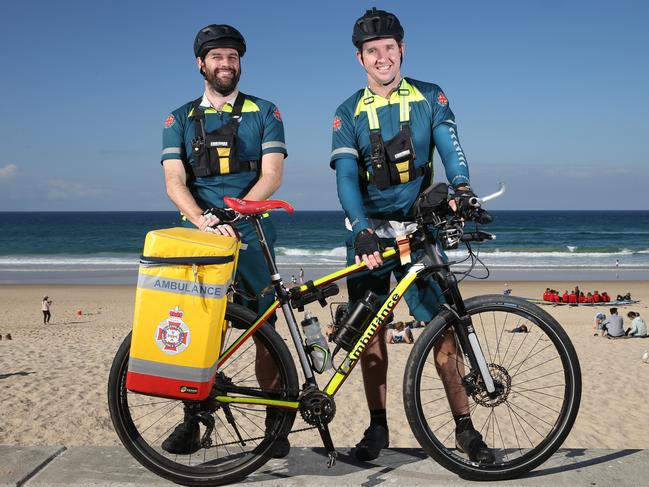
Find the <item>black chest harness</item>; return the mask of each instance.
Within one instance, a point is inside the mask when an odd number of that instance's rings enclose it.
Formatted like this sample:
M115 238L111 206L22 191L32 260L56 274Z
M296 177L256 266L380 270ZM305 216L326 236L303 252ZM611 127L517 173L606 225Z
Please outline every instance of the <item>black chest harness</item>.
M377 101L369 89L365 88L363 99L367 114L369 124L371 149L370 158L373 174L366 173L367 182L376 185L378 189L382 190L394 185L408 183L423 175L431 176L432 166L430 162L423 166L416 169L414 161L416 157L409 120L410 110L408 97L410 93L409 88L399 88L400 120L400 130L398 134L385 142L382 138L377 111Z
M260 160L243 161L239 159L237 148L237 134L241 118L242 109L246 96L240 92L237 96L233 106L230 120L225 125L211 132L205 132L205 112L201 105L202 97L197 99L193 102L193 112L189 118L194 120L195 128L195 136L192 140L192 151L194 162L191 169L195 177L204 177L237 173L249 171L260 172Z

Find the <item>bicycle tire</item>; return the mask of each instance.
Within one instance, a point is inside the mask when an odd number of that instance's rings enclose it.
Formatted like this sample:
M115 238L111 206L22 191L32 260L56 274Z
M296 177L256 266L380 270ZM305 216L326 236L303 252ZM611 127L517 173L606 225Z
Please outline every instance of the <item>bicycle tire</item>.
M493 375L507 395L501 395L497 402L479 394L468 398L472 422L496 457L492 464L473 462L455 446L455 422L445 390L448 386L441 381L435 363L435 345L440 346L446 331L456 324L455 314L446 309L432 320L417 340L408 360L404 377L403 397L407 417L414 435L426 453L444 467L465 479L493 481L519 477L543 463L559 448L571 430L578 412L581 396L581 373L577 354L567 334L555 319L537 306L519 298L496 295L487 295L466 299L465 305L487 362ZM464 354L461 360L449 353L440 353L440 369L446 366L441 362L448 358L460 372L470 370ZM505 327L511 317L519 327L525 321L528 333L506 333ZM433 416L426 416L431 404L437 408ZM429 375L431 361L434 375ZM428 384L439 386L443 386L427 388Z
M137 461L157 475L182 485L195 486L217 485L238 481L255 471L269 460L274 439L289 434L297 411L275 409L272 419L267 415L266 407L241 404L229 404L235 423L242 422L235 428L219 417L226 415L221 404L212 414L217 424L212 435L217 442L216 448L203 448L192 455L173 455L162 450L161 443L175 426L182 422L184 404L181 400L147 396L126 390L125 382L128 365L131 333L122 343L114 359L108 382L108 404L114 427L124 446ZM278 372L279 380L276 389L288 400L296 400L299 388L296 369L289 351L283 340L269 324L265 323L253 335L255 340L241 346L218 371L224 373L231 370L233 384L256 382L254 364L243 364L242 357L253 355L251 362L255 362L256 347L264 346ZM231 339L241 330L247 329L256 319L255 313L242 306L228 303L224 319L233 325L228 330ZM248 452L240 443L237 449L235 429L249 436L243 439L251 446ZM250 377L236 379L238 374L243 374L246 369ZM225 442L227 433L235 441ZM245 419L245 425L254 432L250 434L243 425ZM265 436L255 440L255 434Z

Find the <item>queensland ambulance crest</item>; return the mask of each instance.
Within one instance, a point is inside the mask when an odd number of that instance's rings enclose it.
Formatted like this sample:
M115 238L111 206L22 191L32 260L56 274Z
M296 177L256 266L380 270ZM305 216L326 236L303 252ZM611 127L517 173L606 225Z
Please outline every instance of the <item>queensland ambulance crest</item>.
M158 324L155 333L155 338L156 344L161 351L169 355L174 355L180 353L186 349L190 342L190 332L189 328L182 319L184 312L177 307L169 311L169 317Z

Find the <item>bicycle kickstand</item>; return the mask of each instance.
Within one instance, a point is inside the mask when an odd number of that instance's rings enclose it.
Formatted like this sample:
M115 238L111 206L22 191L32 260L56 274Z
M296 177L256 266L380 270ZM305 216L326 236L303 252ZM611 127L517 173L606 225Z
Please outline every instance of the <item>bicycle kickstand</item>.
M317 427L319 432L328 456L327 467L330 468L334 466L336 462L337 456L337 452L333 444L329 429L327 424L323 424L320 422L318 422Z

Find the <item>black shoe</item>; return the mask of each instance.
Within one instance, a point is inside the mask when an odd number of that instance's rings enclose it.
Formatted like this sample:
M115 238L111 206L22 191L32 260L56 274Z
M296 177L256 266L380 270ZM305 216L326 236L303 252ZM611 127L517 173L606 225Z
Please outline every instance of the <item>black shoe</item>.
M389 433L387 429L380 425L374 424L376 425L371 425L367 428L361 441L355 446L353 453L357 460L364 461L370 461L375 459L379 456L381 449L389 447Z
M483 464L490 464L495 462L495 458L493 453L484 442L481 434L472 427L470 427L459 433L456 432L455 439L457 448L468 456L471 461Z
M187 455L195 453L201 448L199 424L196 420L190 420L192 419L184 421L177 426L168 438L163 441L162 445L162 449L173 454Z

